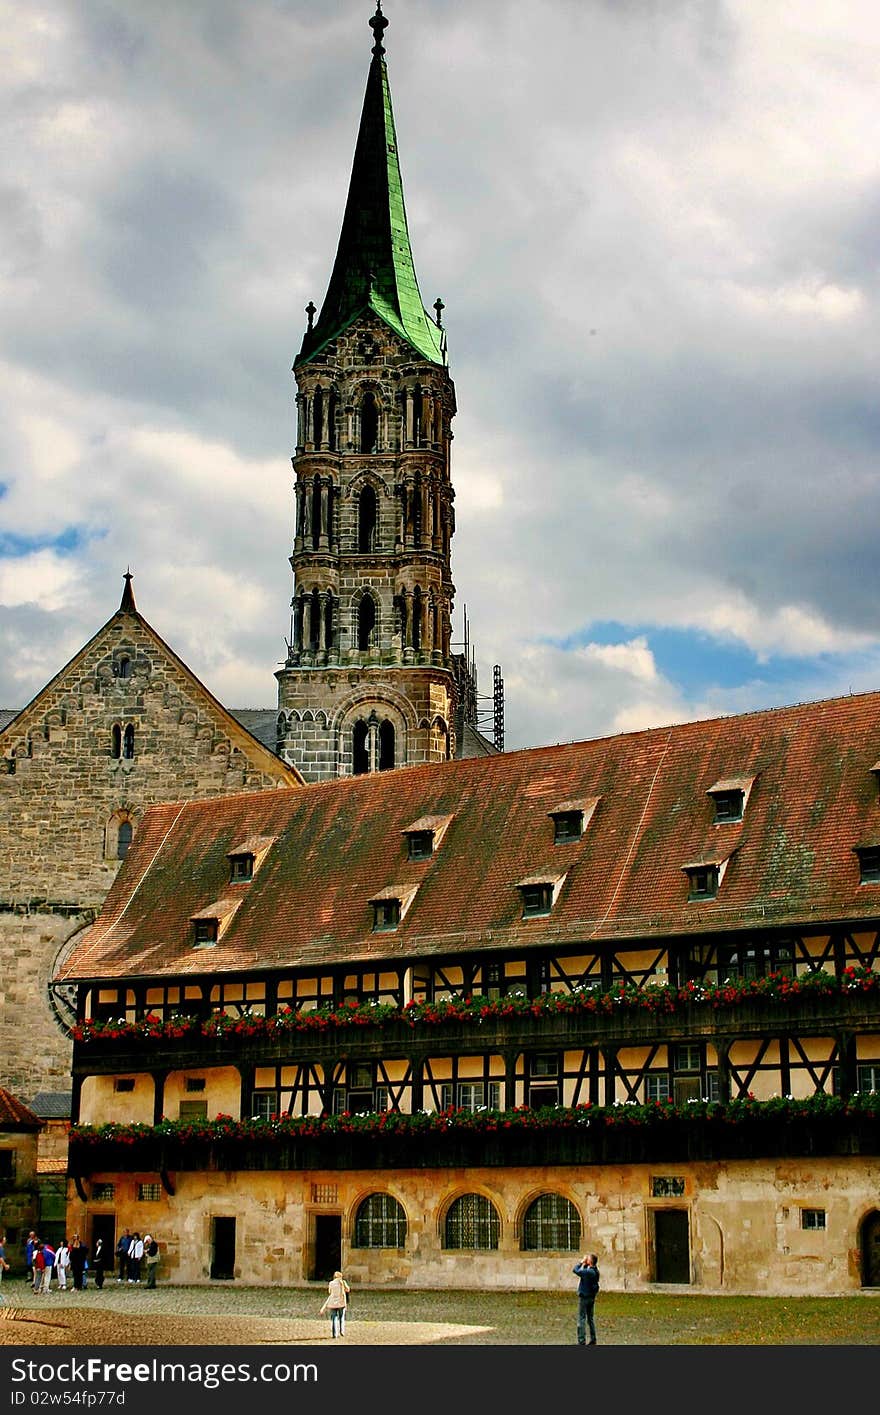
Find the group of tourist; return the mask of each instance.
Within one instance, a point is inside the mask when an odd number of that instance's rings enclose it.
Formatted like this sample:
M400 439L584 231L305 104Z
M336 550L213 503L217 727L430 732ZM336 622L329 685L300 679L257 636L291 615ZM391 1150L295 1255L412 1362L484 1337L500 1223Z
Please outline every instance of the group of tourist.
M91 1254L78 1232L69 1239L65 1237L55 1246L32 1231L28 1235L24 1251L26 1278L36 1295L53 1291L84 1290L91 1277L97 1289L103 1288L108 1259L103 1237L96 1238ZM159 1244L151 1235L130 1234L126 1227L116 1246L117 1281L140 1284L143 1267L146 1273L145 1285L154 1289L159 1258ZM9 1268L5 1253L5 1236L0 1235L0 1275ZM113 1268L113 1260L111 1254L108 1267Z
M117 1282L140 1283L145 1270L145 1287L155 1289L157 1269L159 1260L159 1246L157 1240L147 1232L142 1238L138 1231L131 1233L124 1227L116 1246L117 1270Z

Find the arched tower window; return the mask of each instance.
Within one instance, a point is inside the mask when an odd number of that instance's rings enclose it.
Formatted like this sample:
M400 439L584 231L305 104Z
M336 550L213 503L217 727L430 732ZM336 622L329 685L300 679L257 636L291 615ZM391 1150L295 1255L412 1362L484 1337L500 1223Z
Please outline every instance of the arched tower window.
M327 438L328 446L331 450L335 450L336 446L336 423L337 397L335 391L331 388L327 398Z
M309 617L310 633L310 650L314 652L318 650L320 639L320 625L321 605L319 592L316 587L311 594L311 609Z
M416 585L413 595L412 622L412 646L414 650L420 650L422 641L422 596L420 588Z
M122 860L125 858L133 836L133 826L131 822L127 820L123 820L119 825L117 834L116 855L117 859Z
M323 442L324 426L324 402L322 390L319 388L315 391L313 403L313 435L314 445L319 448Z
M360 452L365 453L373 453L376 449L378 434L378 409L375 398L372 392L366 391L362 398L360 414Z
M379 728L379 754L378 767L380 771L391 769L395 766L395 733L394 724L384 719Z
M310 521L311 529L312 549L319 549L321 526L321 489L319 477L315 476L310 489L311 499L311 517Z
M111 757L118 760L122 755L122 730L119 724L114 724L111 730Z
M353 775L368 774L370 770L369 745L369 727L365 721L359 720L354 725L352 737L353 763Z
M118 660L117 669L117 676L121 679L127 679L131 677L131 659L127 656L123 656Z
M124 730L122 741L122 755L124 759L130 760L134 758L135 752L135 730L133 724L127 724Z
M367 594L361 599L358 609L357 636L357 648L362 651L369 649L373 638L376 624L376 605L371 595Z
M360 493L358 507L358 549L360 553L370 552L375 549L378 515L378 504L376 494L372 487L364 486Z

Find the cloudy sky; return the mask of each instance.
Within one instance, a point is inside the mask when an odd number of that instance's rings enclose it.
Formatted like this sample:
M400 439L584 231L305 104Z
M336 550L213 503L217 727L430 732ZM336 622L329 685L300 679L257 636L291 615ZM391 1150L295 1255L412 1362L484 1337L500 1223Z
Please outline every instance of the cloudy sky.
M493 663L504 670L508 748L880 688L880 446L878 264L880 221L880 6L861 0L387 0L387 51L413 250L425 305L442 295L458 404L452 466L457 498L454 637L461 643L465 605L483 693L491 695ZM294 388L291 372L310 298L320 306L335 252L372 41L365 0L0 0L4 44L0 173L0 707L20 708L116 609L129 564L141 612L220 699L232 708L272 706L289 623Z

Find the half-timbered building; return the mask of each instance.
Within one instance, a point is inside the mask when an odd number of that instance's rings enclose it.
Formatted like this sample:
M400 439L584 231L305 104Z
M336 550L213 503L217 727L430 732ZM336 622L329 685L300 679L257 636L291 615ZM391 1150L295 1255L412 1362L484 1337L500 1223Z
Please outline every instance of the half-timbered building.
M306 1283L341 1265L359 1284L567 1287L574 1252L600 1252L605 1287L635 1289L673 1282L711 1291L798 1293L839 1292L880 1285L880 694L867 694L569 744L318 783L303 792L264 792L150 807L102 911L58 974L77 994L70 1221L85 1231L122 1225L164 1234L171 1274L186 1282L214 1278Z

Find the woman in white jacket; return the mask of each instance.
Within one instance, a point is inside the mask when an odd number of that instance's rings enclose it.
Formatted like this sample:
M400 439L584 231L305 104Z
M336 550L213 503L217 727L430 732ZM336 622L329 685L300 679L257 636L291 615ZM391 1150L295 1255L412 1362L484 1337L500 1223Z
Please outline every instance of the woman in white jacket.
M59 1244L55 1259L55 1266L59 1291L67 1289L67 1276L70 1266L70 1254L67 1239L63 1238Z
M350 1288L340 1271L336 1271L328 1286L328 1296L320 1310L320 1313L329 1312L331 1324L331 1338L345 1335L345 1315Z

